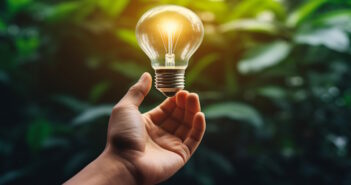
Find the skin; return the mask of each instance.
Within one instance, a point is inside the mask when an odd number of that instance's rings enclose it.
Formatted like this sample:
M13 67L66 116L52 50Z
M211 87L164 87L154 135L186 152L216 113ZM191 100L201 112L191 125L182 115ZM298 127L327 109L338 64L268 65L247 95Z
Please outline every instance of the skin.
M180 91L173 98L168 98L158 106L152 110L143 114L138 109L151 87L152 80L149 73L144 73L136 84L132 86L123 98L113 108L109 122L108 130L107 143L105 148L101 155L73 177L65 183L66 185L75 184L92 184L99 185L124 184L128 185L137 184L154 184L159 183L169 178L185 165L199 145L204 134L206 125L204 114L201 112L199 98L197 94L184 91Z

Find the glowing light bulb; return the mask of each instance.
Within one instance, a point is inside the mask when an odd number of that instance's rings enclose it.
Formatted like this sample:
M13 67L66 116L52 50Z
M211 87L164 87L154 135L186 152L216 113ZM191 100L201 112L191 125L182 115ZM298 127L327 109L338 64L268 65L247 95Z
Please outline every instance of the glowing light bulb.
M190 58L198 48L203 40L204 32L203 24L197 15L189 9L183 7L172 5L166 5L153 8L145 13L138 22L136 28L136 36L139 44L142 49L150 59L152 66L155 70L155 85L157 89L167 96L173 96L178 91L184 88L184 74Z

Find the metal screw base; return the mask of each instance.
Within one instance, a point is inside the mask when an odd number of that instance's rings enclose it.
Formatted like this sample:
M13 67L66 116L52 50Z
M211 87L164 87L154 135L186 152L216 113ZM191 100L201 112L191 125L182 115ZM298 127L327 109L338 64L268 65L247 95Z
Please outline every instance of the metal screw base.
M185 69L156 69L155 72L156 73L155 78L155 86L159 91L165 95L165 96L170 97L174 96L178 91L184 89L184 77Z

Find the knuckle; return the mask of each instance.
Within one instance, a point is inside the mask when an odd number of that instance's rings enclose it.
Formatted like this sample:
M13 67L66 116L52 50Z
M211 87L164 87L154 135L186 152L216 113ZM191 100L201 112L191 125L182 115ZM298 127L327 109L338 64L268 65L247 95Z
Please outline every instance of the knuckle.
M124 105L122 105L119 103L113 107L112 112L113 114L119 112L123 109L124 109Z

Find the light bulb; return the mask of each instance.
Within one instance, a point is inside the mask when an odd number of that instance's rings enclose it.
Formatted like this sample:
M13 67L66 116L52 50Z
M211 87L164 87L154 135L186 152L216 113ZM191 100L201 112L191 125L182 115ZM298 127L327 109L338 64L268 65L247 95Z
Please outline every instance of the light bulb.
M152 66L155 70L155 87L166 96L173 96L178 91L184 88L184 74L190 58L198 48L203 40L204 32L203 24L200 19L195 13L188 9L180 6L169 5L152 8L143 15L138 22L136 28L136 36L139 44L142 49L150 59Z

